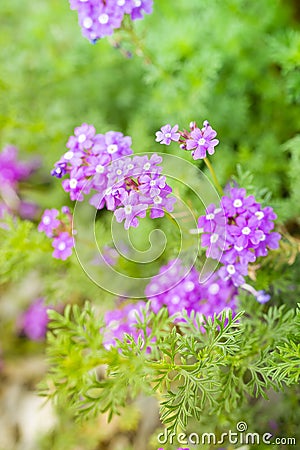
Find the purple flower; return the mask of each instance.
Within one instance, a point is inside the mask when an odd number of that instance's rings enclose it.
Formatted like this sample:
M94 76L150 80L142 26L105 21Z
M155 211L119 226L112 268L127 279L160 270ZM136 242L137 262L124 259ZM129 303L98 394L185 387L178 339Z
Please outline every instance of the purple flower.
M148 206L147 204L140 204L138 194L131 192L129 195L128 192L122 202L123 207L117 209L114 214L116 218L117 222L121 222L125 220L124 226L127 231L131 225L133 227L138 227L138 221L137 217L145 217L146 213L146 210Z
M10 145L5 147L0 154L0 183L2 186L5 185L15 188L18 182L25 179L29 176L33 169L33 167L28 164L18 161L18 149L15 147Z
M147 14L152 14L153 0L132 0L133 8L130 16L132 20L141 19L143 18L143 12Z
M206 151L211 155L215 153L215 146L219 143L219 139L214 139L217 134L215 130L214 131L207 121L204 121L203 126L201 130L197 127L193 129L190 134L190 138L186 140L186 150L193 150L192 155L193 159L197 160L198 159L202 159L206 158Z
M49 306L45 306L43 298L40 298L33 302L21 318L21 327L26 336L32 340L37 341L42 340L46 337L47 327L49 320L47 313L47 309L49 309Z
M178 127L178 125L173 126L172 128L170 124L164 125L166 126L161 127L161 131L157 131L156 134L156 141L162 143L160 144L170 145L171 141L175 141L175 142L179 141L180 137L180 133L177 133Z
M139 177L139 189L141 193L145 195L149 194L151 198L152 198L159 195L161 191L166 185L166 177L157 175L153 176L153 177L146 174Z
M59 162L55 164L55 168L51 171L51 175L57 178L62 178L67 172L67 163L65 162Z
M141 301L133 304L128 304L119 309L115 309L106 313L105 317L105 321L106 325L104 330L102 330L104 337L104 345L107 349L115 345L117 340L124 340L124 333L131 335L137 341L138 337L145 338L144 334L142 330L138 330L136 326L140 317L141 320L143 316L142 313L145 308L145 303ZM151 329L148 329L149 334Z
M74 238L67 232L63 232L53 239L52 246L53 246L55 250L53 252L53 257L57 259L66 260L72 253L72 249L74 246Z
M59 221L57 217L59 213L60 212L56 209L46 209L44 212L40 222L38 226L38 231L40 232L44 232L49 238L53 237L53 231L59 226L61 222Z
M264 291L262 290L258 291L257 291L256 295L256 299L259 303L263 304L267 302L271 299L271 296Z
M80 167L76 169L73 169L70 173L70 178L63 181L62 184L64 190L70 193L70 200L83 201L84 197L83 194L88 194L92 186L88 181L85 176L84 167Z
M254 196L246 196L246 190L242 188L234 188L229 189L229 196L223 196L221 202L222 205L227 215L233 217L237 214L241 214L247 211L250 213L257 211L259 206L256 202Z
M172 192L171 186L166 185L160 192L159 194L152 198L151 199L154 205L150 205L150 218L153 219L160 217L163 217L165 213L165 209L168 212L172 212L174 208L174 205L176 201L176 198L168 195Z
M71 136L66 146L72 151L80 150L83 151L87 150L92 147L93 143L94 143L95 131L95 127L86 123L84 123L80 126L75 128L74 132L74 136Z

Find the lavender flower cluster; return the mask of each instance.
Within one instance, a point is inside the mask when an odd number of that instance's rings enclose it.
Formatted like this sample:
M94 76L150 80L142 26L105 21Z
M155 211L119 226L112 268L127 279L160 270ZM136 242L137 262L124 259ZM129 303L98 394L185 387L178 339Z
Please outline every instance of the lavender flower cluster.
M171 212L176 199L168 195L173 191L166 182L166 178L161 175L162 169L159 165L162 161L161 157L154 153L151 157L145 156L128 157L133 153L131 147L131 138L119 132L110 131L105 134L97 134L93 126L85 123L75 129L75 134L68 139L67 148L69 149L55 165L55 169L50 173L54 176L60 178L67 174L69 178L64 180L62 184L65 191L69 192L71 200L83 201L84 196L95 190L96 194L90 199L90 203L98 209L106 208L113 211L118 222L124 221L125 229L138 226L138 217L144 218L148 209L152 219L164 216L165 210Z
M215 130L210 126L209 122L205 120L201 129L197 125L194 121L190 123L190 131L184 130L182 131L178 130L178 125L172 126L168 124L162 127L161 130L156 132L156 141L168 146L172 141L179 142L181 149L190 151L194 160L202 159L206 158L206 152L210 155L214 154L216 144L218 146L219 140L215 138L217 134Z
M5 214L14 215L16 214L25 219L30 219L34 217L37 211L37 206L31 203L21 200L19 190L19 182L27 179L37 167L37 163L35 162L26 163L18 160L18 149L13 146L9 145L4 148L0 154L0 219L2 219Z
M54 248L53 254L52 254L54 258L64 260L71 256L74 245L74 239L72 235L72 215L69 208L67 206L63 206L60 213L57 209L46 209L44 212L40 222L38 226L38 231L45 233L48 238L53 238L52 245Z
M199 273L194 267L189 271L185 268L180 260L171 260L167 265L162 266L158 274L154 276L146 287L145 292L147 299L150 300L150 308L155 314L163 307L167 308L169 315L174 317L174 322L178 323L183 320L182 315L184 309L189 315L193 312L207 316L213 316L214 313L218 313L225 309L230 309L235 311L237 304L237 297L238 291L230 279L224 280L215 275L203 284L199 284ZM146 304L141 301L134 304L127 304L122 308L113 310L108 312L105 317L106 328L104 334L104 341L107 346L115 345L116 339L122 340L125 332L133 336L135 340L141 335L141 331L137 329L138 318L141 318L141 313Z
M152 14L153 0L70 0L70 8L78 11L78 20L81 27L83 36L87 37L92 43L94 43L101 38L112 35L115 29L117 29L121 27L125 15L129 15L131 20L142 19L144 14Z
M271 232L274 227L274 221L277 217L272 208L267 206L262 208L252 195L246 197L246 191L242 188L230 188L228 195L222 197L220 207L216 207L213 203L206 208L206 215L201 216L198 221L198 227L202 229L204 233L202 236L202 247L207 248L206 253L207 256L218 260L223 264L217 273L224 281L231 280L235 286L243 285L245 281L244 277L248 274L248 267L249 263L253 263L259 257L268 255L268 249L277 249L279 245L280 234L276 232Z

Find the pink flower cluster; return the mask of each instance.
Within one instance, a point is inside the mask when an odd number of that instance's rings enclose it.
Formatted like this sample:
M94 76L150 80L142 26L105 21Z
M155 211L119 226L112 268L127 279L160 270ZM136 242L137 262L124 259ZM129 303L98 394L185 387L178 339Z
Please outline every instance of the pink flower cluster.
M212 128L207 120L205 120L201 129L197 127L196 122L190 122L190 131L185 130L181 131L178 131L178 125L172 126L168 124L162 127L161 130L156 132L156 141L168 146L172 141L180 143L180 149L192 151L192 156L194 160L206 158L206 152L210 155L214 154L216 144L218 146L219 140L215 138L217 134Z
M120 28L122 24L125 15L129 15L131 20L134 20L143 18L143 14L148 14L152 13L153 0L69 0L71 9L78 11L78 18L82 31L83 36L87 37L93 44L99 39L113 34L114 30Z
M51 174L59 178L67 174L69 177L63 181L62 185L65 191L69 192L71 200L83 201L85 195L89 194L92 190L96 191L89 202L98 209L106 208L113 211L118 222L124 221L125 229L138 226L138 217L142 218L146 216L146 211L150 210L150 218L164 217L165 211L171 212L176 199L168 195L173 191L166 182L166 178L161 175L162 169L159 165L162 161L161 157L153 153L151 157L145 156L128 157L133 153L131 147L131 138L119 132L111 131L105 134L96 134L94 127L85 123L75 129L74 136L71 136L67 144L68 150L56 164Z
M231 188L226 196L222 196L220 207L216 207L213 203L206 208L206 215L201 216L198 221L198 226L203 230L202 241L202 247L207 248L206 253L207 256L218 260L223 264L218 273L223 280L231 280L237 286L242 285L246 282L244 278L248 273L248 267L249 263L253 263L259 257L268 255L268 249L277 249L279 245L280 234L276 232L271 232L275 226L274 221L277 217L272 208L267 206L262 208L260 204L256 202L254 196L246 196L246 191L242 188Z
M49 238L53 238L52 245L54 247L53 256L54 258L64 260L71 256L74 245L74 239L72 235L72 215L68 207L64 206L60 212L56 209L46 209L44 212L38 227L38 232L44 232Z

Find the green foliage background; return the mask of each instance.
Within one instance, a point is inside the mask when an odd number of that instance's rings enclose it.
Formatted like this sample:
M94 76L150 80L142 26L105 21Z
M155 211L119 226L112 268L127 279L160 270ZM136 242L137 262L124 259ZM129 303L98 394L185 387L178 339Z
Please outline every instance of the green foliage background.
M84 122L93 123L100 134L112 129L132 136L134 152L164 151L182 156L176 148L164 148L154 141L154 132L167 122L186 127L191 120L202 121L207 118L217 131L220 142L213 163L223 185L234 176L251 192L273 195L268 203L274 207L294 246L299 245L300 227L299 177L300 169L300 9L297 0L175 0L154 0L154 13L134 24L135 43L122 31L114 37L121 42L122 50L132 52L133 58L126 58L105 39L93 46L81 36L76 12L70 11L68 1L32 2L28 0L3 0L0 4L1 27L0 32L0 147L10 143L20 148L22 158L38 157L42 164L37 174L22 188L25 198L35 201L43 208L58 207L69 202L58 181L48 174L65 149L65 144L74 127ZM82 294L91 299L99 299L98 290L71 261L60 267L50 256L49 243L36 232L34 225L17 222L8 241L3 230L0 235L2 265L0 272L3 292L11 282L18 283L30 268L38 267L43 277L45 290L51 300L57 302L64 297L75 303ZM274 302L295 306L295 296L299 286L299 258L292 267L279 261L270 261L257 280L262 289L274 284ZM281 403L282 417L286 417L297 394L288 394ZM293 252L287 242L282 257L293 257ZM60 450L64 444L56 437L55 450ZM6 340L2 347L9 349L15 342ZM285 422L285 431L295 432L293 427ZM68 423L67 427L71 438L75 428ZM4 324L1 334L7 333L8 325ZM291 293L286 290L290 285L295 286ZM296 417L292 416L289 423L296 423ZM103 230L104 240L110 240ZM235 170L238 163L243 170Z

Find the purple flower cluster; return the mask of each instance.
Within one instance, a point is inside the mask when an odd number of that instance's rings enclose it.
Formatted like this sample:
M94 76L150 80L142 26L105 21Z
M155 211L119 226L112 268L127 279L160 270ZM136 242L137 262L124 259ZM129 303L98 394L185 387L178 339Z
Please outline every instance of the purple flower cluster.
M249 263L253 263L257 257L266 256L269 249L277 249L279 245L280 234L276 232L272 232L276 215L271 207L266 207L262 208L260 204L256 202L254 196L246 196L246 191L242 188L230 188L228 196L222 196L220 208L213 205L209 205L206 210L206 215L201 216L198 221L198 227L202 229L204 233L202 236L202 246L207 249L206 256L220 261L222 265L218 272L219 276L225 281L231 279L235 286L243 285L245 281L244 277L248 274L248 267Z
M18 160L18 150L16 147L9 145L4 148L0 155L0 219L2 219L5 214L18 215L25 219L30 219L34 218L37 212L37 205L21 200L19 190L19 182L27 179L36 168L38 163L34 162L26 163Z
M49 320L46 310L50 308L44 304L44 300L41 298L39 298L30 305L30 306L21 317L20 324L22 330L29 339L37 341L44 339L47 331L47 327Z
M146 287L145 292L148 299L151 300L151 308L156 313L164 306L166 306L170 315L176 315L179 320L183 310L187 311L190 316L191 311L211 317L214 313L218 313L227 308L235 309L237 300L237 289L230 280L225 280L221 279L215 275L210 278L204 283L199 283L199 273L193 266L190 271L185 268L180 260L171 260L167 265L162 266L158 274L154 276Z
M189 271L185 268L180 260L173 260L161 268L158 274L153 277L147 286L145 292L147 299L151 301L151 310L156 314L162 307L166 307L170 316L174 316L174 321L178 322L182 321L182 314L185 310L189 315L193 312L207 316L213 316L214 313L219 313L225 309L231 309L235 311L237 303L237 289L230 280L223 280L215 275L206 282L202 284L199 283L199 274L194 267ZM105 320L106 325L104 342L106 346L115 345L117 339L122 340L124 333L128 333L136 339L143 334L135 328L138 321L141 316L145 303L142 301L134 304L127 304L122 308L113 310L106 313Z
M53 257L57 259L65 260L71 256L74 245L74 239L72 235L72 215L68 207L64 206L61 211L61 213L56 209L46 209L44 212L38 227L38 232L44 232L49 238L53 238L52 245L54 249L53 253Z
M206 119L201 129L197 127L196 122L190 122L190 131L185 130L181 131L178 131L178 125L172 126L168 124L162 127L161 130L156 132L156 141L166 145L170 145L171 141L179 142L181 150L192 150L192 156L194 160L206 158L206 152L210 155L214 154L215 150L215 146L219 143L219 140L215 138L217 134L215 130L214 131Z
M171 212L176 199L168 195L173 191L166 182L166 178L161 175L162 169L159 165L162 161L161 157L154 153L151 157L145 156L128 157L133 153L131 147L131 138L119 132L111 131L105 134L96 134L94 126L85 124L75 129L74 136L71 136L67 144L68 150L55 165L52 175L60 178L67 174L69 177L62 182L63 189L70 194L71 200L82 201L93 189L97 193L90 198L90 203L98 209L106 208L113 211L118 222L124 221L125 229L138 226L138 217L143 218L149 209L151 218L164 217L165 210Z
M0 154L0 185L2 186L3 184L11 186L12 188L16 188L18 182L27 178L31 174L32 170L32 166L26 163L22 162L18 160L18 149L15 147L10 145L5 147Z
M136 326L138 322L138 319L142 319L143 315L143 311L146 305L144 301L140 301L134 304L127 304L122 308L113 310L107 312L104 319L106 325L103 331L104 335L104 346L109 349L111 346L115 346L117 340L122 340L125 333L130 334L136 340L140 337L144 338L142 330L138 330Z
M131 20L142 19L144 14L151 14L152 12L153 0L70 0L70 9L78 11L78 20L81 27L83 36L87 37L93 44L99 39L113 34L114 30L121 27L125 15L130 15Z

